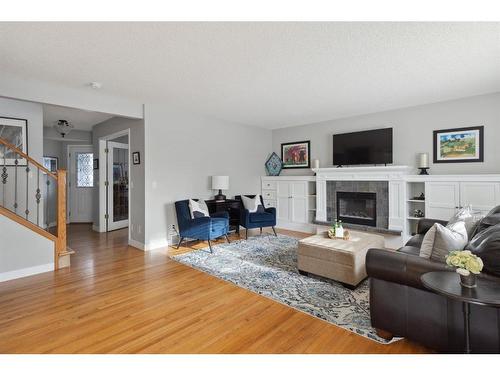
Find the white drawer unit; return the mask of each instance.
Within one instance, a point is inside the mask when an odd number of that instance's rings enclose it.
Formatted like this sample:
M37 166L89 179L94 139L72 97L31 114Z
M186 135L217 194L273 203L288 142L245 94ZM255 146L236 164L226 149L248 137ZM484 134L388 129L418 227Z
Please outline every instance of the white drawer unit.
M264 200L275 200L276 198L276 191L274 190L263 190L262 192L262 196Z
M278 181L268 180L263 180L262 183L262 190L276 190L277 182Z
M276 207L276 200L271 200L263 199L265 208Z
M315 189L315 181L313 177L307 177L301 176L297 177L287 176L279 177L262 177L262 195L265 207L275 207L277 210L277 227L295 230L312 231L313 227L312 222L313 215L309 213L314 210L315 204L311 205L310 202L315 203L315 199L309 199L315 197L314 193Z

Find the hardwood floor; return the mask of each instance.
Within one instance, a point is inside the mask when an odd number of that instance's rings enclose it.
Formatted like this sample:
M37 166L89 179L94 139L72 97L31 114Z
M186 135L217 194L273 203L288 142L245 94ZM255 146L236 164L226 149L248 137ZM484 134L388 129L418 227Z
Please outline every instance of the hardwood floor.
M69 246L75 250L71 268L6 282L0 284L0 353L426 353L428 349L405 340L389 345L382 345L226 282L170 260L167 256L167 249L161 251L143 252L127 245L127 230L122 230L106 234L93 233L89 225L70 225L69 230ZM298 237L304 235L296 232L285 232ZM180 248L179 252L192 251L192 248Z

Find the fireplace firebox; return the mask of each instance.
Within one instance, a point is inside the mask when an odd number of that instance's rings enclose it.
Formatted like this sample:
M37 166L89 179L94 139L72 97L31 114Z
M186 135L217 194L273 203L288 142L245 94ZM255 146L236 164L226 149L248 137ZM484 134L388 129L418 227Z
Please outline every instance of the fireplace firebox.
M377 214L376 209L376 193L366 192L343 192L337 191L336 194L337 220L341 220L342 222L376 227Z

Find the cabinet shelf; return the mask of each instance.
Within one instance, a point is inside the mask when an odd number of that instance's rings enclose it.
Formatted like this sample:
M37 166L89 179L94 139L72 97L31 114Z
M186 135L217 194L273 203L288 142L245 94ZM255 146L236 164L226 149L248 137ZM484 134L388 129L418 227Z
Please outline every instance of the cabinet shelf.
M426 217L407 217L408 220L418 220L423 219Z
M407 202L414 203L425 203L425 200L424 200L408 199Z

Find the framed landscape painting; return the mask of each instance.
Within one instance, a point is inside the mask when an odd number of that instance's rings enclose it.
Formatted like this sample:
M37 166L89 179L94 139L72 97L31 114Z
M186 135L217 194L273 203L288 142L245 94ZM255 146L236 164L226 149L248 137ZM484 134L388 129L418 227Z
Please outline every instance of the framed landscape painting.
M281 143L281 157L284 169L287 168L310 168L310 141L300 141L302 142Z
M438 130L434 131L434 135L433 139L434 145L434 163L452 163L475 162L483 162L484 158L484 126L450 129Z
M28 153L27 146L27 120L23 119L0 117L0 137L17 148L21 151L27 154ZM6 165L15 165L15 153L5 147L0 147L0 163L3 164L5 159ZM18 159L18 165L26 164L26 159Z

